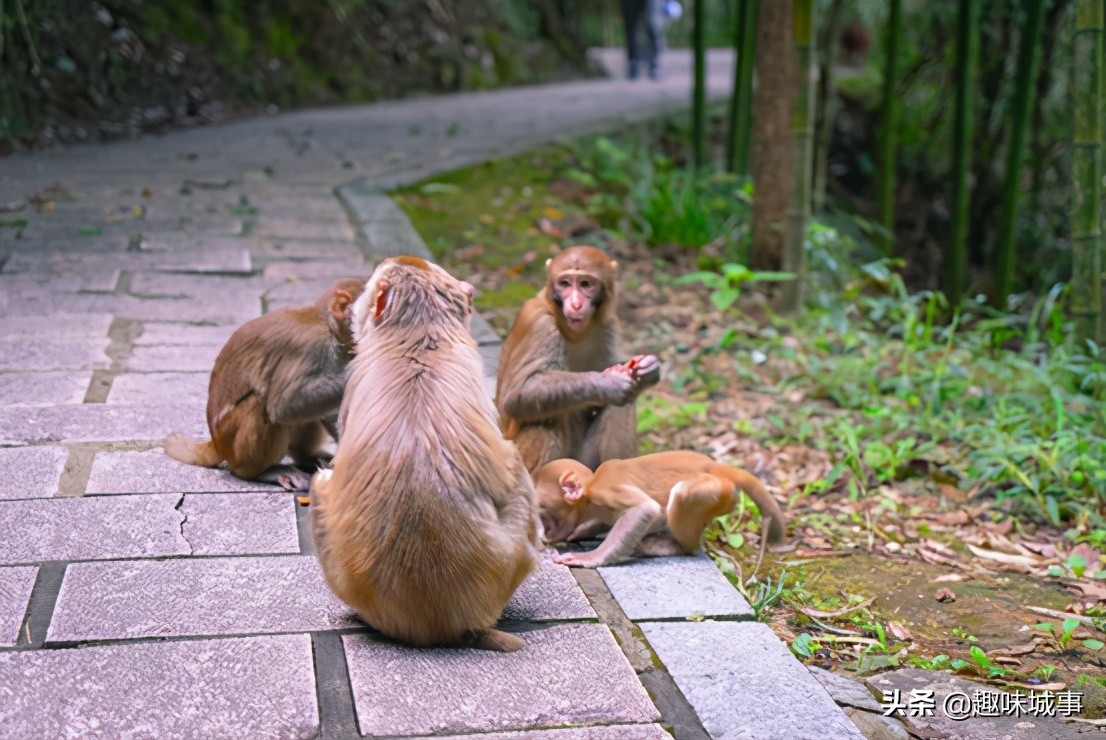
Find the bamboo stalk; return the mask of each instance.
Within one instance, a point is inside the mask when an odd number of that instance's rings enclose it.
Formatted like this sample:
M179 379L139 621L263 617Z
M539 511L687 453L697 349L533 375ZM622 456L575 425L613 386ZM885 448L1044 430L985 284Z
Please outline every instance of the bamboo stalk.
M994 295L996 305L1001 309L1005 308L1011 288L1016 244L1017 209L1025 144L1025 137L1030 106L1030 95L1033 85L1038 43L1046 0L1026 0L1027 19L1022 29L1015 80L1015 88L1009 123L1009 143L1006 160L1000 237L998 245ZM1099 70L1093 72L1095 79L1094 103L1096 107L1101 93L1097 90ZM1096 0L1098 6L1099 26L1101 26L1102 1ZM1094 197L1097 202L1099 192L1096 187ZM1096 53L1095 65L1097 69L1098 59ZM1096 119L1101 115L1096 111Z
M796 274L796 279L783 284L781 294L781 310L793 312L798 311L801 307L806 276L805 253L805 233L811 210L812 180L812 146L813 142L812 115L814 107L814 87L811 83L811 63L814 50L813 21L814 12L812 0L793 0L792 33L798 61L798 75L797 84L799 92L792 121L795 149L793 190L788 210L787 229L783 258L783 270Z
M812 210L819 213L823 210L828 176L828 150L832 139L836 117L837 99L835 84L836 56L839 46L844 15L845 0L833 0L824 22L825 30L818 42L821 59L816 101L817 114L816 119L814 147Z
M727 165L730 171L742 175L748 175L750 171L750 136L752 124L753 75L755 59L756 20L757 0L736 0L739 4L737 16L737 31L735 39L734 81L730 107L730 127L728 140Z
M971 155L969 149L972 137L972 96L978 59L980 0L960 0L959 7L956 60L956 97L953 148L953 203L950 244L947 258L945 291L953 308L961 302L965 285L965 280L970 192L967 179L971 169Z
M1072 179L1073 193L1071 219L1072 272L1070 309L1080 334L1088 339L1097 335L1101 318L1101 251L1100 202L1102 161L1101 60L1103 24L1103 0L1077 0L1071 90L1074 113L1072 141Z
M693 30L694 76L692 108L692 125L693 163L696 168L702 168L706 163L706 117L705 48L706 0L694 0Z
M896 95L898 80L898 60L902 34L902 0L890 0L890 10L886 38L886 56L883 85L882 111L879 136L876 180L878 220L885 230L881 245L885 254L891 254L894 246L894 209L896 190L896 175L898 119L898 103Z

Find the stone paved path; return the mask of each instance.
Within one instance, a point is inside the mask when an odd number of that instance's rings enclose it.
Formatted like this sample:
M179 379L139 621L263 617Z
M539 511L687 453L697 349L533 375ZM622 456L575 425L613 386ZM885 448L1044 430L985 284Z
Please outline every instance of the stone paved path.
M291 494L166 459L158 442L173 429L203 436L207 376L218 348L237 325L277 306L313 300L335 276L367 275L379 255L425 248L382 189L461 165L684 105L688 94L678 55L671 55L670 74L662 84L599 81L296 113L145 139L0 160L0 207L29 199L24 208L0 214L0 731L0 737L323 737L458 735L550 738L857 737L855 728L821 687L749 609L707 558L654 561L621 568L573 572L549 562L519 590L503 617L509 629L525 632L526 650L508 656L469 651L413 651L379 640L327 591L312 554L304 513ZM483 325L475 327L488 361L490 389L497 338ZM714 93L727 88L726 59L711 64Z

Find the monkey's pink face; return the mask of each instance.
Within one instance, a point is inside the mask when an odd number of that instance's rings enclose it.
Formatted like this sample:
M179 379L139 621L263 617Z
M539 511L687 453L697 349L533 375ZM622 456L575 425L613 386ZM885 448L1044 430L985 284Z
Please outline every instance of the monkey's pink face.
M564 317L570 327L575 330L582 330L587 327L596 310L602 302L604 295L602 282L594 276L585 272L572 270L562 273L555 279L553 287L555 303L560 306Z

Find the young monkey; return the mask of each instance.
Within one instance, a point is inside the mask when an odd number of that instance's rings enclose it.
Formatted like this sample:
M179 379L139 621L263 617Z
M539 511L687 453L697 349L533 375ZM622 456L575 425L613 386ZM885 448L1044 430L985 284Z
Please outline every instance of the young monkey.
M165 454L182 462L212 468L225 461L236 478L273 481L290 490L307 490L310 476L297 470L278 474L266 472L288 453L297 465L314 469L327 432L337 441L336 415L345 388L345 369L354 352L350 321L350 306L364 290L364 280L346 279L337 281L314 305L278 309L239 326L217 356L210 379L207 412L211 440L196 440L176 432L164 440Z
M746 471L716 462L706 455L688 451L670 451L602 463L594 474L579 462L564 458L546 464L536 475L536 491L545 533L549 542L572 541L590 538L610 527L610 532L599 547L589 552L568 552L555 557L555 562L571 566L596 567L611 565L639 556L691 554L699 549L702 532L714 518L732 511L738 500L736 489L744 491L759 507L763 519L760 558L768 545L780 546L786 538L785 520L779 506L756 477Z

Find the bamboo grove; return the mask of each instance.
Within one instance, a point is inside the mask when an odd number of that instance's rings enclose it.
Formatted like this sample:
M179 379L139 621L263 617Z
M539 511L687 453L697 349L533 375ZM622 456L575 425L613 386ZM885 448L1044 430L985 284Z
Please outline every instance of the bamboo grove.
M1034 286L1026 281L1025 255L1036 247L1019 234L1019 224L1039 205L1036 191L1026 199L1027 181L1037 189L1042 181L1041 151L1060 152L1068 171L1064 199L1069 204L1059 240L1070 254L1054 262L1070 260L1070 273L1056 277L1069 283L1068 311L1084 337L1106 343L1102 252L1106 250L1103 199L1106 63L1103 34L1106 0L944 0L924 4L908 0L727 0L734 50L733 88L725 118L728 129L723 160L727 170L752 179L756 186L749 263L755 269L785 269L801 278L782 292L782 308L797 310L801 304L804 269L804 227L811 213L827 209L828 152L839 107L836 75L846 19L861 16L879 22L869 29L879 76L878 116L870 144L871 194L867 207L874 229L872 241L887 257L900 253L904 212L900 134L919 114L904 95L909 75L917 75L920 66L904 39L908 14L931 13L945 21L947 51L938 58L949 83L939 91L950 111L946 142L938 143L950 163L940 187L947 188L947 235L942 233L933 280L954 307L965 297L983 294L990 305L1006 311L1012 295ZM710 24L708 0L691 0L688 17L695 64L690 161L701 167L708 158L704 132L708 118L704 70L704 24ZM1071 133L1049 150L1031 125L1041 119L1041 97L1052 89L1047 84L1065 86ZM989 203L978 191L979 176L988 166L978 144L982 136L992 148L997 185ZM1001 105L980 110L988 88L1001 73L1005 86ZM996 14L1002 14L1010 44L994 49ZM1071 46L1064 69L1056 68L1057 48ZM993 129L979 130L981 116L992 122ZM787 157L769 149L787 147Z

